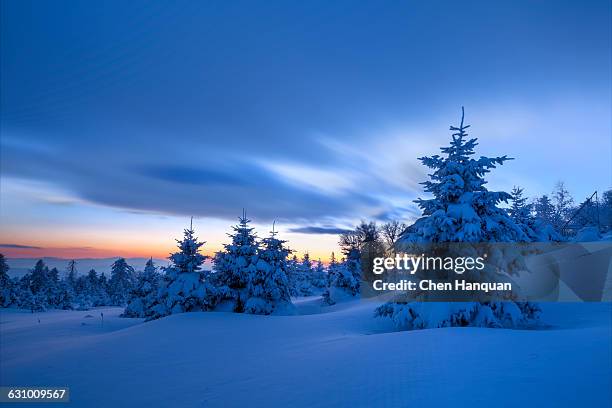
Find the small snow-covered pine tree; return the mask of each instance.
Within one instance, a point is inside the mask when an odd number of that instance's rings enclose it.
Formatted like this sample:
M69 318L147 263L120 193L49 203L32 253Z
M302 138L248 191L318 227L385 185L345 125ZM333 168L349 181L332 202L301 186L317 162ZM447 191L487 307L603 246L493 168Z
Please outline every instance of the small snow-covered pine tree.
M124 317L152 317L152 308L156 301L159 288L160 276L151 257L146 264L143 272L138 275L136 283L132 291L126 308L123 314Z
M150 307L143 312L148 319L153 319L178 313L209 310L214 307L218 299L217 295L218 291L206 279L201 267L208 257L200 253L201 249L205 242L200 242L196 236L192 224L189 229L184 229L184 236L182 240L177 240L178 251L168 256L172 264L164 269L165 274L158 293L158 297Z
M287 273L289 281L291 296L295 297L300 296L299 290L300 284L300 278L299 271L300 263L297 257L297 255L293 255L287 262Z
M553 224L555 220L555 208L547 195L544 195L534 201L533 206L533 210L534 214L533 219L533 225L532 229L535 234L535 242L560 241L565 240Z
M233 242L224 245L224 250L216 253L214 259L214 281L225 293L224 298L232 303L232 309L236 312L243 312L248 297L247 286L251 278L256 272L256 265L258 261L258 244L253 229L249 225L250 220L246 217L246 213L242 214L237 225L233 227L234 233L229 235Z
M537 199L534 204L534 209L536 218L541 220L547 223L552 224L554 220L554 207L551 201L547 195L543 195L543 196Z
M108 284L108 280L104 272L100 272L98 276L98 284L100 300L99 301L100 305L110 305L110 297Z
M85 288L89 295L91 300L92 306L102 306L107 304L107 297L106 290L100 286L100 280L98 275L95 269L91 269L88 273L84 280Z
M125 306L127 302L129 293L132 287L132 277L134 272L133 267L128 264L124 258L119 258L111 265L111 277L108 282L110 299L112 305L117 306Z
M553 224L556 230L560 232L562 227L568 220L570 218L574 201L568 190L566 188L564 182L558 182L555 186L553 193L553 202L554 206L553 215Z
M514 186L511 192L511 198L512 204L509 210L510 217L518 224L526 224L531 217L531 206L527 204L527 199L523 195L524 190L518 186Z
M323 263L320 258L317 261L315 266L312 272L312 277L311 282L314 289L320 293L327 287L327 274Z
M360 276L354 272L360 270L360 264L358 259L344 259L338 263L332 258L328 271L328 286L323 293L322 297L324 302L329 305L335 304L343 300L348 300L358 295L360 288Z
M60 282L59 273L58 269L54 267L47 271L47 280L45 286L45 292L47 300L48 306L54 308L58 308L60 297Z
M48 268L45 264L42 259L39 259L30 273L30 280L29 285L30 289L35 296L39 293L45 292L47 281Z
M69 285L65 279L59 282L58 293L56 304L56 308L64 310L73 310L75 301L74 297L74 293L72 289Z
M527 203L527 198L523 196L523 189L515 185L510 194L512 203L508 211L511 218L526 234L529 238L530 242L537 239L537 234L535 230L535 220L532 214L532 205Z
M77 272L76 261L74 260L70 260L67 267L66 272L66 278L65 278L67 285L72 289L70 290L74 290L76 283L78 273Z
M372 242L376 240L375 225L371 223L362 222L355 230L341 235L340 240L340 245L345 257L339 264L331 265L328 271L328 286L323 294L323 300L325 304L332 305L340 301L350 299L360 294L360 290L362 268L361 261L361 248L364 244Z
M314 295L312 281L313 275L312 264L309 253L305 252L300 263L295 259L295 268L291 270L292 274L292 285L298 296L309 296Z
M248 298L246 302L244 311L247 313L268 315L274 313L281 313L283 314L292 313L294 308L290 298L291 296L289 283L287 275L287 260L290 250L284 247L285 241L276 238L276 233L273 228L270 237L263 239L258 250L258 255L255 273L251 274L247 287L248 293Z
M31 271L20 278L16 291L17 305L20 308L30 310L32 313L36 311L44 311L46 308L42 296L33 293L31 289Z

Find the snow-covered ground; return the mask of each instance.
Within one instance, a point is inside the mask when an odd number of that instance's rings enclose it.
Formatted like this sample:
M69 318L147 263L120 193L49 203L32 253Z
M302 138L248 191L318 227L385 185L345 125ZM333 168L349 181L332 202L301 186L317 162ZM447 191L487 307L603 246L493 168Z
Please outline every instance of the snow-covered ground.
M545 304L543 320L551 326L538 331L471 328L450 328L403 332L394 331L389 320L372 318L374 303L352 302L321 309L317 297L296 300L300 316L259 316L218 312L181 314L146 323L139 319L119 319L120 308L38 313L10 310L0 311L0 385L31 386L70 386L72 406L83 407L372 407L466 406L509 407L525 406L550 407L609 407L612 402L612 304ZM104 313L104 325L100 318L100 312Z

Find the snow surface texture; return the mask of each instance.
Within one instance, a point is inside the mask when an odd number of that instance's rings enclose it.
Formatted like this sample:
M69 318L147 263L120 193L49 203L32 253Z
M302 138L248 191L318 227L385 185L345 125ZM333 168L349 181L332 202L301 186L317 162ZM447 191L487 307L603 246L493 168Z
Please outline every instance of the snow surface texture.
M5 309L0 312L0 376L3 385L67 385L71 387L72 407L371 407L442 406L465 407L609 407L612 402L611 304L542 304L543 318L550 326L547 330L517 330L470 328L451 328L396 332L390 319L373 318L374 303L354 301L323 308L319 296L294 300L299 316L266 316L216 312L183 313L144 323L142 319L119 318L122 308L34 313ZM104 326L99 313L104 312Z

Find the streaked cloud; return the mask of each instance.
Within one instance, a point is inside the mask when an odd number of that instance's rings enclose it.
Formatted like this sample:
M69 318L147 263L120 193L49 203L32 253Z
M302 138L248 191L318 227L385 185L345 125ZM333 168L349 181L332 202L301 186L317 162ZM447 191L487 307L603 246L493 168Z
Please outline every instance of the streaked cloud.
M41 247L27 245L15 244L0 243L0 248L19 249L44 249Z
M291 228L290 227L289 232L293 233L314 234L327 234L336 235L346 233L351 231L350 229L331 227L307 226Z

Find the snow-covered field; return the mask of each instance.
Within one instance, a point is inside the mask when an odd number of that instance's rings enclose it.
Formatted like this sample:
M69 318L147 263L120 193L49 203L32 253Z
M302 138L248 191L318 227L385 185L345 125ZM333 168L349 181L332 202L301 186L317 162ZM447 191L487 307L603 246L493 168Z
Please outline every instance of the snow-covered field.
M551 326L538 331L471 328L450 328L403 332L394 331L389 321L371 317L375 303L353 302L321 309L317 298L298 299L299 316L259 316L218 312L181 314L146 323L139 319L119 319L120 308L38 313L10 310L0 311L0 381L2 385L27 386L70 386L72 406L85 407L403 407L435 406L504 407L530 406L545 407L609 407L612 402L612 304L545 304L543 320ZM100 312L104 312L104 325L100 318Z

